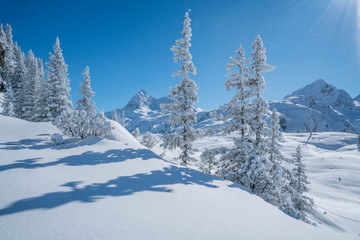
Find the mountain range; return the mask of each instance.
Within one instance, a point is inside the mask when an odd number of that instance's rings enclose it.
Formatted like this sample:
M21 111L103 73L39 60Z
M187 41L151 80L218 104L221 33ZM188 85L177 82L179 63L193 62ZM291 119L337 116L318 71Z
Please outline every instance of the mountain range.
M280 123L283 131L293 132L296 131L307 132L311 131L330 132L345 132L356 133L360 132L360 95L352 99L347 92L339 89L321 79L301 88L286 96L282 100L269 102L270 110L276 108L280 114ZM125 107L115 109L119 114L124 116L125 128L131 132L138 128L142 134L148 131L155 133L165 133L170 130L170 126L168 122L169 113L161 114L161 104L169 103L172 100L167 97L156 98L148 95L145 90L141 90L133 96ZM207 111L200 108L194 108L197 115L197 121L194 127L198 129L203 129L220 127L224 122L212 117L211 112L220 110ZM113 111L105 113L107 117L112 118Z

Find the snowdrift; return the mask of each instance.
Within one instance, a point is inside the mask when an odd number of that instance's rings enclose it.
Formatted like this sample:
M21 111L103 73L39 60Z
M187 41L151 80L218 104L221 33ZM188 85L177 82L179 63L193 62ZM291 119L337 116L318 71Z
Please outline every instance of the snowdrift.
M161 159L151 151L143 147L120 126L113 122L114 131L111 140L92 137L83 140L67 139L63 145L53 146L49 136L59 131L49 123L32 123L0 115L0 234L2 240L77 239L75 240L106 239L234 239L358 239L358 237L309 225L288 216L279 210L256 196L249 193L238 185L188 168L184 168Z

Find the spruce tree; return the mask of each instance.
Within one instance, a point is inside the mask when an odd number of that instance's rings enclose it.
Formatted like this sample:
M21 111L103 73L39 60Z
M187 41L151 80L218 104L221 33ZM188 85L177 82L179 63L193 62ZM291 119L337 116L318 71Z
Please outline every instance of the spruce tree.
M14 45L15 65L14 72L12 77L10 80L10 84L12 88L13 92L13 101L15 117L21 118L24 117L24 111L23 107L26 102L26 98L23 98L22 93L26 76L25 55L17 44L16 41Z
M112 120L117 121L115 122L119 122L118 115L116 109L113 110Z
M197 137L197 132L192 128L193 123L197 121L194 103L198 100L197 90L198 88L194 81L190 79L189 74L196 75L196 69L192 61L192 56L190 53L189 49L191 45L190 41L192 36L190 24L191 20L186 11L185 16L184 25L182 33L184 37L176 41L171 50L174 55L174 63L182 62L181 70L174 72L173 76L182 77L182 81L174 88L170 88L169 98L173 100L171 103L162 105L163 112L170 111L171 114L169 120L172 132L167 136L164 139L163 147L171 149L180 148L181 152L180 156L178 157L183 165L187 166L190 162L196 160L191 156L196 150L192 143Z
M8 86L5 92L4 93L3 110L3 115L13 117L15 116L14 112L13 101L14 101L13 96L13 92L11 86Z
M84 138L91 135L92 129L94 128L96 113L96 108L95 103L92 99L95 94L92 90L91 87L90 82L89 67L86 67L83 73L84 76L84 80L81 84L80 82L81 88L77 95L82 95L81 99L77 100L76 102L77 106L76 107L76 112L77 110L79 114L78 117L77 126L79 129L79 133L78 135L82 138Z
M246 173L242 171L243 165L248 159L252 148L251 139L249 135L249 124L251 116L249 105L249 100L250 94L248 86L249 82L249 70L246 64L246 60L244 48L241 46L236 52L236 56L230 58L231 62L226 65L227 74L228 78L225 83L225 87L229 91L234 88L236 91L233 97L229 101L229 102L221 107L224 112L228 112L224 119L231 119L230 123L224 127L224 133L227 134L234 132L238 132L240 137L234 138L234 143L235 147L222 156L220 160L221 166L220 175L225 178L232 181L246 185L247 180L244 178Z
M46 95L50 114L50 120L52 121L56 119L63 111L67 111L74 108L70 99L70 86L69 88L70 81L68 78L67 66L65 63L60 44L59 38L56 38L55 44L53 47L54 53L50 53L50 61L46 65L49 70L47 70L47 86L45 86L49 88L49 96Z
M310 190L306 187L309 183L307 179L306 171L306 167L303 163L303 157L301 153L301 148L299 144L293 157L295 163L295 167L292 171L293 177L292 181L290 182L290 186L294 189L296 193L292 197L293 204L295 209L297 210L296 215L301 219L306 221L306 213L312 211L313 205L313 200L303 194Z
M263 43L260 35L258 35L252 45L253 49L251 63L251 75L249 78L249 86L251 90L251 96L255 98L251 102L252 119L251 123L250 128L251 133L253 134L255 139L253 143L254 151L256 155L264 155L269 152L268 146L269 142L265 140L269 135L269 130L266 124L265 119L269 109L268 103L264 100L262 96L262 92L266 89L265 83L265 79L262 72L267 72L272 71L276 67L271 66L266 63L266 50L263 46Z
M153 148L156 144L157 143L156 139L152 133L148 131L147 131L143 137L141 143L143 145L149 149Z
M14 50L15 45L13 41L12 29L10 25L8 23L5 27L6 44L5 45L5 54L4 58L5 62L5 75L2 76L4 81L7 85L11 85L11 81L14 77L14 73L16 65L15 48Z

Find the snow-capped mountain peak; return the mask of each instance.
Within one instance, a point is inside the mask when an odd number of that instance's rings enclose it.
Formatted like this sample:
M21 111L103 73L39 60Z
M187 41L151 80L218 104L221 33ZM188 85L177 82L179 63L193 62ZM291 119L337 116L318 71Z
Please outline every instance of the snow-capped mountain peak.
M153 97L147 95L146 91L145 90L141 90L133 96L128 103L124 108L125 111L130 109L133 110L138 109L145 108L149 107L150 104L153 99Z
M295 91L291 94L286 96L285 99L291 99L291 101L307 106L312 106L316 104L330 106L338 110L343 110L344 108L351 109L356 107L353 102L353 100L347 92L343 90L338 89L332 85L321 79L318 80L300 89Z

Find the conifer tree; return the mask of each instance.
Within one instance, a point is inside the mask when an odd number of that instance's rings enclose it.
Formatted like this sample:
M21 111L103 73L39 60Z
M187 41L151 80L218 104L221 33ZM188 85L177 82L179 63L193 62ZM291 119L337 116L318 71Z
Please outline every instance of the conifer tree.
M192 61L192 56L190 53L189 49L191 45L190 41L192 36L190 24L191 20L186 11L185 16L184 25L182 33L184 37L176 41L171 50L174 55L174 63L182 62L181 70L174 72L173 76L182 77L182 81L174 88L170 88L169 98L173 100L171 103L162 105L163 112L170 111L171 115L169 121L171 125L171 130L174 131L164 138L163 147L171 149L180 148L182 152L178 158L180 159L182 164L186 166L191 162L195 160L191 155L196 151L192 143L197 137L197 132L192 128L193 123L197 121L195 110L195 103L198 99L197 90L198 88L194 81L190 79L189 74L196 75L196 69ZM176 126L179 127L175 130L174 130Z
M292 170L293 178L291 182L290 181L290 186L295 190L296 194L293 194L292 199L294 207L297 211L296 215L301 219L306 221L306 213L312 211L313 205L313 200L303 194L309 191L306 185L310 184L307 179L306 171L306 167L303 163L303 158L301 152L301 148L299 144L296 150L296 152L293 156L295 164L295 168Z
M272 111L271 120L271 127L270 136L271 138L270 143L270 147L269 160L274 163L276 162L281 163L281 162L286 159L284 157L279 150L280 146L279 142L283 137L280 131L279 119L279 115L275 107Z
M236 56L230 58L231 62L226 65L227 74L228 78L225 83L225 87L229 92L233 87L236 91L235 94L229 101L229 102L221 107L224 111L228 113L224 118L233 120L223 129L225 134L236 132L240 133L240 137L234 139L234 143L235 147L222 156L220 160L221 166L220 175L229 180L244 184L248 180L244 179L246 172L241 172L243 162L246 162L252 149L251 139L249 135L249 124L251 116L248 99L250 95L248 86L249 82L249 70L246 64L246 60L244 48L241 46L236 52Z
M3 115L13 117L15 116L14 112L13 101L13 92L11 86L8 86L5 92L4 93L3 110Z
M59 38L56 38L55 44L53 47L54 53L50 53L50 61L46 65L49 70L47 70L47 86L45 86L49 88L49 96L46 95L50 114L50 120L55 120L62 112L66 110L73 109L72 103L70 99L70 86L69 88L70 80L68 79L67 66L65 63L60 44Z
M112 120L117 121L115 122L119 122L118 117L118 115L116 109L113 110Z
M11 27L8 23L5 27L5 35L6 39L5 50L5 54L4 58L5 62L5 75L1 76L7 85L11 85L11 80L13 77L16 65L15 51L14 46L12 31Z
M262 92L266 89L265 83L265 79L262 72L267 72L272 71L276 67L266 64L266 50L263 46L263 43L260 35L258 35L252 45L254 52L252 52L251 67L251 75L249 78L249 86L251 90L251 96L255 98L251 102L252 119L250 127L250 130L254 136L254 140L253 145L256 155L264 155L269 152L268 146L269 142L265 140L269 134L269 130L266 124L265 120L269 107L268 103L264 100L262 96Z
M103 110L101 110L97 116L96 116L93 129L93 135L96 136L100 137L104 137L110 133L111 131L111 126L109 121L107 121Z
M143 145L149 149L153 148L156 144L157 143L156 139L152 133L148 131L147 131L143 137L141 143Z
M90 82L89 67L86 67L83 73L84 77L84 81L80 84L82 89L77 93L83 97L75 102L77 105L75 110L79 112L77 121L78 135L82 138L84 138L91 135L92 129L94 128L94 124L96 115L96 108L95 103L92 99L95 94L91 88Z
M13 76L10 80L10 84L12 88L13 92L13 101L15 117L21 118L24 116L23 107L24 104L26 100L22 96L23 85L24 85L26 75L25 56L25 55L15 41L14 48L15 62L16 64L14 70Z

